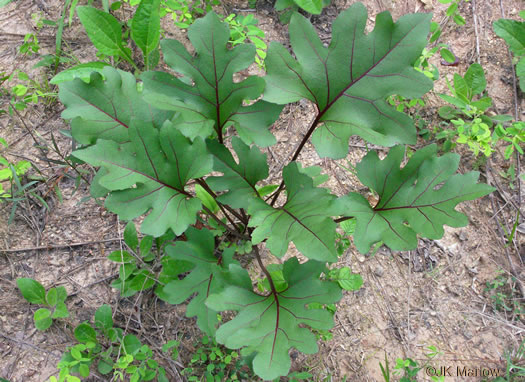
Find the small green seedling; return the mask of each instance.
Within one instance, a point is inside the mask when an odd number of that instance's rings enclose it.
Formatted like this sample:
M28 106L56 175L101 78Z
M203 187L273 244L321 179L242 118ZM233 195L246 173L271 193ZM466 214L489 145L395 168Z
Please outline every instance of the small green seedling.
M488 281L484 290L485 293L487 293L493 304L493 308L497 311L515 315L515 319L520 319L525 312L525 307L520 298L519 297L519 293L514 286L516 281L513 276L507 276L503 270L500 270L492 281Z
M231 14L223 20L228 24L230 31L230 42L232 46L235 46L243 43L250 42L255 45L256 49L255 61L260 68L264 68L264 60L266 57L267 45L263 40L265 37L265 33L257 26L258 20L251 14L243 16Z
M157 278L153 270L160 257L163 246L167 241L174 239L174 235L170 233L156 239L151 236L145 236L139 241L134 223L130 221L126 226L124 232L124 241L131 251L123 250L116 250L109 254L108 259L114 262L121 264L119 270L119 278L112 282L111 286L119 290L122 297L128 297L132 296L138 292L149 289L156 285ZM156 249L152 246L155 242Z
M48 308L39 308L34 314L34 321L36 329L43 331L47 329L52 325L53 319L69 317L69 314L65 302L67 295L66 289L62 286L50 288L46 293L45 288L37 281L30 278L21 278L17 280L17 285L23 296L27 301L33 304L45 305Z
M3 189L2 183L7 181L12 182L14 176L20 177L26 173L31 167L30 161L23 160L17 161L13 163L8 160L5 156L0 155L0 198L8 198L12 196ZM2 138L0 138L0 143L3 147L8 148L7 142Z
M520 151L519 144L524 136L519 126L505 129L501 124L513 118L506 115L489 116L485 113L492 105L492 98L483 94L487 85L483 68L476 63L470 66L463 77L456 73L454 74L453 83L447 82L451 95L439 94L441 98L454 106L444 106L439 109L439 116L451 122L452 129L445 129L437 134L436 139L445 139L444 147L445 151L450 150L457 143L466 144L476 156L481 152L488 157L494 152L496 142L501 139L506 140L512 143L505 153L509 155L517 146ZM495 124L494 133L492 129Z
M140 71L132 56L132 51L123 40L122 27L120 22L112 15L104 11L88 6L80 6L76 8L78 16L94 46L99 50L100 57L113 57L124 60L132 66L135 70ZM139 5L130 23L131 37L137 46L142 50L145 70L152 69L158 64L159 56L159 52L158 47L160 39L160 17L159 0L142 0Z
M417 382L418 380L417 376L419 372L429 366L431 362L441 355L443 354L435 346L431 345L426 348L427 352L425 355L426 359L424 363L421 364L410 358L397 358L392 375L390 372L388 359L385 351L385 366L380 361L379 364L383 378L387 382L391 382L391 375L400 376L399 382ZM442 375L440 376L430 376L430 380L433 382L444 382L446 378Z
M111 307L103 304L95 313L95 327L86 322L82 323L75 328L74 333L75 338L79 343L67 349L58 365L59 373L58 378L54 376L50 377L49 382L75 382L80 380L76 375L87 379L91 374L91 368L96 365L97 372L105 376L111 376L111 381L128 381L133 382L150 381L156 379L160 382L168 382L165 369L161 367L157 361L153 359L153 351L146 345L142 345L139 339L133 335L124 335L123 330L114 326Z
M462 2L464 0L440 0L438 1L442 4L450 4L447 9L446 12L446 16L452 18L452 19L457 25L462 26L466 24L466 22L459 12L459 6ZM470 0L465 0L466 3Z
M504 153L504 157L507 161L511 157L515 150L520 154L523 155L524 152L521 146L525 140L525 122L519 121L512 123L509 127L505 127L501 124L497 125L494 130L493 139L497 140L501 140L511 143L505 149Z
M238 352L230 350L220 346L212 339L205 335L197 345L197 349L192 356L189 367L182 370L181 374L186 377L189 382L199 382L203 380L201 376L203 376L205 381L220 381L229 382L245 380L252 380L254 374L244 371L242 368L244 364L239 356Z

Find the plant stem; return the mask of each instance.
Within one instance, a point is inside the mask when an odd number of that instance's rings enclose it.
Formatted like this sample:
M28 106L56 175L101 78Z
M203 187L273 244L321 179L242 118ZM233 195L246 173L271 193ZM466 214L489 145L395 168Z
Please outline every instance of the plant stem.
M90 183L88 179L81 173L80 172L73 163L69 160L61 153L55 140L52 132L51 131L51 136L52 140L55 150L54 150L57 155L71 168L83 179L85 183L89 185Z
M255 258L256 257L258 264L263 272L267 278L269 282L272 293L276 299L277 294L277 290L276 289L272 278L270 274L264 265L261 258L259 252L258 247L256 244L254 247Z
M10 101L9 104L11 108L17 116L24 127L32 138L35 144L35 145L41 153L43 157L42 160L47 160L47 156L45 151L44 150L40 145L41 144L35 136L31 130L25 122L25 121L22 117L18 111Z
M231 228L221 220L210 210L205 206L203 205L202 207L205 212L211 216L222 226L229 232L235 236L244 240L250 240L250 237L249 237L238 232L234 229Z
M215 200L220 207L221 205L233 215L239 219L242 223L246 225L248 222L248 220L245 215L244 217L242 216L236 211L232 208L217 201L217 195L209 186L205 181L203 178L195 179L195 181L209 193Z
M125 59L128 63L130 63L135 70L139 72L140 72L140 70L133 60L131 56L130 57L124 49L121 49L121 57Z
M347 216L343 217L335 219L334 220L335 223L339 223L354 218L353 216Z
M319 112L311 124L307 132L300 143L290 161L288 162L290 163L296 160L307 142L319 123L320 119L323 115L327 108L323 112ZM278 188L275 192L272 199L270 205L273 206L284 187L284 181L281 182Z

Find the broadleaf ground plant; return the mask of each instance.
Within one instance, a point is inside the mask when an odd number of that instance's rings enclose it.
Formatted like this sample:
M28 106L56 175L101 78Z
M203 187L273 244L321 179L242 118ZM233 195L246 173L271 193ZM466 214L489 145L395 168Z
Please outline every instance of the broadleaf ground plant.
M342 297L341 289L359 289L363 280L346 268L344 273L331 267L341 253L341 235L336 233L337 223L351 221L355 228L354 242L358 250L365 253L378 241L395 250L409 250L417 247L417 235L438 240L443 234L443 225L466 226L468 218L454 209L458 203L484 196L493 189L477 182L478 172L454 175L460 158L454 153L438 157L435 145L420 149L404 164L405 144L416 144L416 130L412 120L387 102L388 96L420 97L432 88L432 81L413 67L427 42L431 16L426 14L405 15L395 23L387 11L378 15L372 32L365 34L367 14L364 6L358 2L339 15L333 24L332 41L326 48L308 19L294 13L289 26L292 52L276 42L270 43L266 60L267 76L234 80L234 75L252 65L256 52L254 45L242 44L229 48L229 29L213 11L197 21L187 31L195 53L191 55L179 41L165 40L159 42L165 61L178 75L157 71L144 71L137 82L133 75L107 66L92 75L88 83L78 79L60 84L60 98L66 107L63 117L72 120L72 137L83 146L72 155L100 169L92 184L92 195L105 198L105 206L127 221L146 215L139 230L156 238L171 233L179 239L165 245L160 267L143 279L154 278L156 296L175 305L192 298L186 315L194 317L203 332L251 360L254 372L267 381L288 374L292 362L288 354L291 347L308 354L318 352L316 334L329 330L334 324L330 307ZM372 150L356 167L358 177L379 199L372 205L356 191L340 197L319 185L326 180L317 167L305 167L297 160L310 137L320 157L345 158L349 151L348 140L354 135L376 145L395 146L383 160ZM282 182L277 185L268 184L269 168L264 148L277 142L270 129L284 105L308 99L315 106L315 117L282 171ZM245 252L264 279L251 279L246 261L239 262L238 255ZM291 242L308 260L302 263L292 256L282 263L276 259L287 255ZM232 311L233 319L219 318L218 312ZM342 279L351 281L347 288Z

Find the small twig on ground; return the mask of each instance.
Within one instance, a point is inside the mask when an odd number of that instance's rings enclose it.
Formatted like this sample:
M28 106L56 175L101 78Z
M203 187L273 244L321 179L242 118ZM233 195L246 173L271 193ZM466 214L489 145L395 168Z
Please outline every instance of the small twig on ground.
M143 337L147 343L148 342L152 348L153 347L156 350L158 355L166 361L172 374L176 379L177 382L181 381L182 382L183 380L177 369L177 367L179 367L183 368L185 367L181 363L171 359L171 358L164 354L164 353L161 348L157 345L147 336Z
M492 185L496 187L498 191L498 192L505 201L511 204L514 208L520 212L520 216L525 216L524 212L521 209L514 201L514 200L505 193L492 170L491 161L489 157L486 164L486 166L488 171L487 172L486 176L488 181L491 181Z
M476 0L472 0L472 9L474 25L476 48L477 62L480 63L480 46L479 42L478 23L476 9L477 9L476 4Z
M479 315L483 317L503 324L519 331L515 334L521 334L519 333L525 332L525 328L516 326L517 325L510 324L509 322L505 321L493 316L485 314L481 312L475 311L465 311L460 313L474 313Z
M10 101L9 104L12 109L15 113L26 130L33 140L35 144L35 145L41 153L42 155L42 159L46 161L47 157L46 153L42 147L41 148L41 143L36 137L33 133L33 132L26 123L24 119L20 114L18 111Z
M45 125L51 120L54 118L64 110L63 107L52 114L50 116L40 123L38 125L34 126L33 130L36 130L41 127ZM30 135L28 131L21 136L17 139L12 142L8 143L8 147L0 150L0 154L1 154L16 145L20 142L28 135Z
M12 253L25 252L43 250L47 250L60 249L74 247L97 244L122 240L121 238L110 238L112 239L107 239L92 241L81 242L68 244L52 245L39 246L23 248L15 249L0 249L0 253Z
M41 352L48 354L52 356L56 359L57 359L61 358L55 354L54 353L47 350L39 347L31 343L26 342L22 340L19 340L15 338L9 336L0 331L0 336L14 343L16 343L20 345L26 346L38 351Z
M118 273L103 278L95 281L85 286L80 289L69 294L68 293L68 297L71 297L76 295L82 291L83 289L87 289L93 286L104 282L110 280L119 276L119 274Z
M390 319L392 326L393 331L394 329L394 337L398 337L398 339L402 346L405 352L405 357L409 357L409 350L407 345L406 340L402 334L399 326L396 321L397 321L391 308L389 303L386 302L385 294L384 296L383 292L384 288L380 281L375 275L369 267L368 270L368 274L374 278L375 283L370 284L373 285L377 285L380 287L375 290L380 293L383 298L385 308L388 315Z
M507 52L511 66L511 71L513 83L513 90L514 112L514 117L516 121L520 120L519 106L518 99L517 82L515 68L514 69L512 54L507 45ZM516 150L517 172L516 176L518 185L518 204L521 208L521 189L520 166L520 155ZM505 14L502 2L502 0L500 0L500 5L501 17L505 19ZM521 213L519 214L524 217Z
M407 344L410 349L411 344L410 337L411 339L411 334L410 311L410 307L412 288L413 283L412 276L412 268L411 270L412 262L412 256L417 256L417 252L415 251L408 251L409 258L408 265L408 281L407 300L406 304L407 310L406 312L407 316Z
M519 275L516 270L509 252L507 246L504 245L504 247L507 259L509 264L510 272L515 278L522 297L525 297L524 289L521 280L519 279ZM496 217L496 219L497 227L500 234L504 241L505 235ZM495 206L493 194L490 194L490 198L492 207L495 212L497 210Z

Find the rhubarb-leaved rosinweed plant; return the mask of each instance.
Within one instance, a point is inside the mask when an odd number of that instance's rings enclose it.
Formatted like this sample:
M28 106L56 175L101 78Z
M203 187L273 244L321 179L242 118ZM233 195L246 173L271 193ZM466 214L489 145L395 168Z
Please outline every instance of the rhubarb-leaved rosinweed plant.
M157 297L176 305L191 298L186 315L195 317L202 331L230 349L239 349L242 356L252 356L254 372L267 381L289 373L291 347L308 354L318 352L316 333L323 333L333 327L333 315L327 308L342 298L341 288L358 289L363 281L347 268L335 271L328 265L339 260L341 235L336 235L337 223L352 219L355 229L354 242L358 250L365 253L376 243L383 243L394 250L416 249L418 235L432 239L442 238L444 224L455 227L466 225L469 219L454 209L459 202L482 197L493 189L477 182L479 173L456 174L460 156L450 153L438 158L434 144L417 151L404 163L405 144L416 144L416 130L411 119L388 104L387 97L395 94L409 98L419 98L432 87L432 81L412 67L426 45L431 15L411 13L395 23L387 11L377 15L375 29L365 35L366 9L359 2L340 14L333 24L332 41L326 48L307 19L294 13L289 28L293 55L280 43L270 43L265 63L268 73L265 77L250 76L235 82L233 76L253 64L256 47L244 43L228 49L229 29L213 12L191 25L187 33L196 53L190 54L181 42L171 40L160 41L164 60L178 75L157 71L143 72L138 83L132 74L108 67L92 74L88 84L79 79L61 83L59 96L66 107L62 117L72 120L72 137L85 147L73 153L77 158L101 169L93 180L92 193L98 197L105 196L105 206L128 222L146 213L141 232L158 238L170 231L180 239L166 246L160 269L155 275ZM305 167L297 161L310 137L320 157L345 158L349 149L348 141L353 134L376 145L395 146L383 160L372 150L356 167L357 178L379 197L373 205L357 191L339 197L320 185L318 168ZM285 105L305 98L315 105L315 116L282 172L282 183L266 188L269 169L267 156L260 150L277 142L270 129ZM251 248L250 256L267 281L252 279L235 250ZM270 257L284 258L291 243L309 260L302 263L290 255L283 263ZM218 320L219 311L234 311L232 319ZM224 246L225 241L239 245Z

